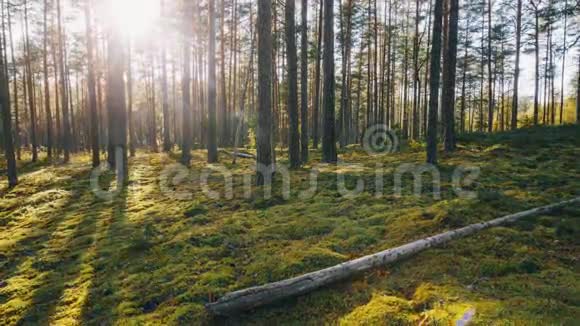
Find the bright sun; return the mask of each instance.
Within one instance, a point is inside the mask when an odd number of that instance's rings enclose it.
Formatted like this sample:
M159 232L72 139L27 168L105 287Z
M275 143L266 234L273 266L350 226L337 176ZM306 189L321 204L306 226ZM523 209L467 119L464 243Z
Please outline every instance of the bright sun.
M157 0L107 0L107 6L106 10L112 19L115 25L124 32L134 37L141 37L150 34L157 23L160 14L159 1Z

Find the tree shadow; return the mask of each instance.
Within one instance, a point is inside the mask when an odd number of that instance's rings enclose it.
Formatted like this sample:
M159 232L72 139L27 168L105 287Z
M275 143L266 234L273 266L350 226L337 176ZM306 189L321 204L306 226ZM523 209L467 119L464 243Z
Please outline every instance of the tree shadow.
M48 271L48 275L44 277L43 284L40 288L35 289L31 304L19 322L21 324L49 324L51 318L55 313L61 298L68 286L80 276L83 256L95 240L94 238L97 227L97 219L99 215L99 211L97 210L81 217L81 221L76 225L73 233L67 242L65 249L61 250L56 260L47 259L34 262L35 268L43 272ZM74 241L84 236L88 236L89 241Z
M30 289L32 293L31 303L24 309L18 311L18 316L11 316L19 319L18 324L48 324L69 284L80 276L82 260L87 249L91 247L96 230L96 220L104 207L98 205L98 200L94 198L88 185L88 170L84 169L70 178L50 185L50 188L66 188L72 190L72 195L61 207L68 207L61 212L53 211L46 213L46 222L36 226L29 234L11 246L15 249L10 256L0 257L6 260L2 265L2 271L0 278L10 281L21 268L32 269L32 274L23 275L30 279L36 274L36 278L40 278L42 282L38 287ZM67 234L64 243L51 243L51 241L60 241L64 236L55 234L60 228L63 234ZM11 297L2 297L2 303ZM30 265L26 264L29 259Z
M102 238L97 240L97 246L94 263L93 262L94 273L91 285L81 313L81 324L90 324L107 325L114 324L117 317L116 307L123 301L120 294L121 286L118 277L119 272L126 266L123 256L125 251L123 247L124 241L126 239L128 230L127 225L127 206L128 193L126 188L113 200L110 220L105 223L107 230L104 230Z
M32 230L24 237L11 246L14 250L0 254L0 280L9 280L25 260L31 257L37 256L39 252L47 247L47 243L50 239L52 234L57 230L60 225L70 217L74 210L68 210L63 212L55 214L52 212L46 213L46 222L40 225L36 225L34 230ZM74 182L74 185L69 185L70 180L51 185L51 188L58 188L62 186L71 187L73 191L72 196L63 205L63 207L68 207L75 203L79 202L85 196L90 195L90 188L78 192L78 187L86 180L88 171L83 171L71 176L71 180L80 180ZM0 304L5 301L0 296Z

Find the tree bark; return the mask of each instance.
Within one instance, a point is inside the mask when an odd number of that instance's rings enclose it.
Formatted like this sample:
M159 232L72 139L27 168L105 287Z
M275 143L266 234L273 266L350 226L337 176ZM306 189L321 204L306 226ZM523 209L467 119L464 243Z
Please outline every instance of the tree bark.
M258 0L257 28L258 38L258 111L257 142L257 163L270 168L273 162L272 149L272 84L273 62L272 7L272 2L269 0ZM267 176L257 170L257 186L264 185Z
M226 75L225 52L225 44L226 42L224 30L225 26L225 0L220 0L220 92L219 90L220 98L219 108L220 112L220 125L221 129L220 142L222 146L226 145L227 140L228 136L227 117L227 108L228 102L226 82Z
M30 133L32 149L32 162L36 162L38 159L38 148L36 112L36 104L35 93L33 87L33 76L31 60L31 53L29 35L28 10L28 4L27 0L24 0L23 6L24 6L25 34L25 63L27 72L26 75L28 94L28 102L30 114Z
M108 43L107 50L108 48L107 64L108 68L107 79L107 104L110 117L109 133L110 137L109 142L113 151L118 186L126 185L128 181L127 142L127 114L125 98L124 71L125 64L124 53L120 35L118 27L111 26L107 36Z
M319 117L320 105L321 63L320 65L322 54L322 39L324 7L323 2L325 0L320 0L320 9L318 15L318 21L317 44L315 68L315 92L313 110L313 117L312 121L313 129L313 148L318 150L319 134Z
M565 70L566 60L567 46L566 41L567 43L567 27L568 17L567 13L568 7L568 0L565 0L564 14L563 43L562 63L561 80L561 87L560 102L559 123L561 124L563 123L564 103L564 90Z
M576 123L579 124L580 124L580 57L579 55L578 62L578 68L577 83L576 106Z
M166 38L162 36L161 49L161 57L162 79L161 83L162 101L163 125L163 151L167 152L171 151L172 146L170 132L170 125L169 102L168 88L167 65L167 56L166 49L167 45ZM161 7L161 28L162 32L166 32L165 26L167 25L165 20L167 19L165 7L165 1L161 0L160 9Z
M540 49L539 40L539 14L537 6L531 1L532 6L534 7L535 25L534 37L535 53L535 68L534 101L534 125L538 125L539 113L539 91L540 69L540 62L539 53ZM513 126L513 115L512 118L512 129L514 129ZM516 123L517 126L517 120Z
M576 123L579 124L580 124L580 57L579 55L578 62L578 66L577 85L576 104Z
M44 8L43 31L43 59L44 81L44 103L46 119L46 138L47 152L48 158L52 158L53 146L52 116L51 110L50 99L50 93L48 71L48 11L49 9L48 0L44 0Z
M183 42L183 63L182 80L181 84L182 88L182 129L181 146L182 152L181 159L181 163L187 166L190 166L191 160L192 132L191 101L190 71L191 57L190 35L191 28L190 21L190 14L192 14L193 10L191 2L187 0L182 0L183 12L182 24Z
M289 131L288 135L289 153L289 162L291 168L296 168L300 166L300 141L299 128L298 105L298 65L296 41L295 6L295 0L287 0L285 7L285 19L287 55L288 73L287 85L288 89L287 106L289 121Z
M412 119L411 138L416 140L419 136L419 115L418 111L419 103L420 92L418 87L420 75L419 66L419 32L420 10L420 1L416 0L415 7L416 5L415 20L415 27L413 49L413 64L414 68L413 83L413 104Z
M348 138L348 130L346 127L346 112L350 98L349 84L351 47L352 31L352 16L353 0L347 0L346 5L346 12L345 16L346 22L346 30L343 36L343 43L344 48L342 62L342 76L341 99L339 115L339 132L340 144L342 148L346 146Z
M85 5L87 54L87 66L88 106L90 118L90 141L92 153L92 166L95 167L100 166L99 147L98 118L97 107L97 103L95 83L94 58L93 57L94 53L92 24L91 13L91 1L87 1Z
M131 40L128 40L127 49L127 93L128 99L127 103L128 105L127 110L128 128L129 132L128 137L129 155L133 158L136 154L136 136L134 128L133 111L133 79L132 56L132 51ZM98 136L97 138L97 150L98 148ZM95 108L96 106L96 98L95 100Z
M216 66L215 62L216 50L215 23L216 25L215 12L215 0L209 0L209 26L208 33L209 37L208 52L208 129L207 138L208 159L208 163L216 163L218 160L216 127Z
M511 123L510 127L513 130L517 129L517 123L519 100L519 88L520 66L521 39L522 27L522 0L517 0L516 25L516 57L515 62L514 83L514 87L512 104ZM537 115L535 111L535 123L537 123ZM536 91L537 94L537 88Z
M444 65L443 70L443 89L442 108L444 123L444 147L446 152L453 152L456 148L455 121L455 96L456 76L458 32L459 8L458 0L448 0L449 16L449 22L447 34L447 43L445 47L445 54L443 58Z
M16 159L19 160L21 159L20 141L19 113L18 93L17 76L18 67L15 58L14 44L13 40L11 12L9 6L7 6L7 10L8 30L10 42L11 60L13 71L13 91L14 113L14 119L15 117L14 126L14 134L13 145L16 151ZM8 80L8 76L6 76L7 82ZM8 65L7 61L5 64Z
M58 33L59 37L59 66L61 78L60 81L61 96L62 98L61 102L63 117L62 115L63 125L63 131L62 135L63 139L64 161L66 163L70 162L71 140L71 134L69 110L68 95L66 85L66 79L64 59L64 44L65 40L62 25L62 13L60 0L57 0Z
M324 77L323 100L323 146L322 161L326 163L333 163L337 162L336 138L335 125L335 78L334 55L334 15L333 0L324 0L324 56L323 63Z
M7 163L8 188L12 188L16 186L18 182L16 160L12 129L12 122L8 77L6 74L6 70L7 62L3 59L5 58L4 54L6 50L1 44L0 48L0 71L0 100L2 128L4 132L4 142L3 146ZM4 39L2 44L5 44Z
M442 31L443 7L443 0L435 0L433 25L431 57L430 84L429 117L428 121L427 142L427 163L433 164L437 164L437 159L438 113L441 59Z
M493 85L492 62L492 4L492 0L487 0L488 8L488 23L487 56L488 80L488 132L493 132L494 114L494 98Z
M470 41L469 37L470 29L470 16L467 16L466 31L464 47L465 47L464 51L463 62L462 75L461 98L460 121L460 132L463 133L466 131L465 123L466 117L466 85L468 65L469 41Z
M304 163L308 162L309 151L308 148L309 139L308 132L308 20L308 0L302 0L301 17L301 95L301 137L300 141L301 145L301 162ZM253 61L253 57L249 60Z

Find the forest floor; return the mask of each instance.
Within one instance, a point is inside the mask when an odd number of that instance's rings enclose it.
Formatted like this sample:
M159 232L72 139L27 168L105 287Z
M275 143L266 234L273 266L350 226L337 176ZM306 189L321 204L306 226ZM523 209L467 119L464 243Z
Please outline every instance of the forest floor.
M55 324L64 325L155 324L336 324L446 324L472 312L474 324L574 324L580 314L580 207L568 207L550 215L526 219L513 225L495 228L335 285L227 320L210 319L203 305L233 290L291 277L402 244L457 227L580 196L580 128L571 126L554 128L538 128L494 135L471 135L462 137L458 153L441 158L442 200L434 199L428 186L420 197L413 196L411 176L405 177L403 197L393 195L394 171L401 163L422 163L425 156L420 144L405 146L400 153L370 156L357 147L340 152L342 161L363 164L357 169L340 167L320 172L318 192L306 200L297 194L308 187L309 168L292 171L291 197L285 200L275 188L271 200L257 194L244 199L241 175L250 173L250 159L223 164L234 173L234 199L209 199L200 189L199 174L205 164L203 151L195 151L192 170L197 177L169 190L190 191L194 197L183 201L171 197L159 181L163 170L176 162L178 154L155 154L140 152L130 162L130 187L110 201L97 198L91 190L89 156L75 156L71 165L52 165L45 162L21 166L21 185L7 192L5 180L0 185L0 324ZM457 166L478 166L482 172L470 189L478 196L473 199L460 198L453 190L450 177ZM351 199L340 196L336 184L336 173L342 173L351 187L358 176L367 182L366 190ZM375 163L384 163L384 196L375 196ZM214 176L209 178L212 189L224 188L222 179ZM319 161L319 153L314 152L313 162ZM102 183L112 182L107 176Z

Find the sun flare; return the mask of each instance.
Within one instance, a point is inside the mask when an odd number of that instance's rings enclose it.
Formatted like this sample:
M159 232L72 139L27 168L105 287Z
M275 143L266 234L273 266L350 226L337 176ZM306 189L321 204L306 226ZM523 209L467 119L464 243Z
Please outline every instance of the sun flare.
M150 34L156 25L159 18L159 2L155 0L108 0L105 9L113 24L122 31L134 37L142 37Z

